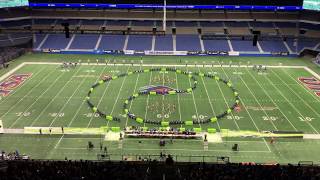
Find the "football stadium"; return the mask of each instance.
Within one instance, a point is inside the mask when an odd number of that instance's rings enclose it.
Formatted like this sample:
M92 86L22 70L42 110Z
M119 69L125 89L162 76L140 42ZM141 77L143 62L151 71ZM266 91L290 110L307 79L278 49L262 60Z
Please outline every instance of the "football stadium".
M119 0L115 1L6 0L2 0L0 7L0 179L120 179L315 179L320 178L320 158L320 4L317 0L253 1L234 0L220 1L176 1L172 0L136 1Z

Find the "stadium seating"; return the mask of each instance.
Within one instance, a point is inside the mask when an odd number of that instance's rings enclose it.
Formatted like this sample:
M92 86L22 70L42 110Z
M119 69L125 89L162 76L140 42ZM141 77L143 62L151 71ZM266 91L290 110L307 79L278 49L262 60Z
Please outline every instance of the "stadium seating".
M56 20L54 19L34 19L33 22L34 25L49 25L54 24Z
M22 20L10 21L0 21L0 26L4 28L17 28L26 26L30 26L31 24L31 20L27 19L26 20Z
M302 49L306 48L310 48L313 49L319 42L315 40L309 39L299 39L297 43L297 47L295 45L296 43L293 43L296 41L292 38L289 38L287 41L287 43L290 48L293 52L295 52L299 53ZM296 50L297 49L297 52Z
M35 38L33 41L34 44L33 45L34 49L38 48L41 43L45 37L47 35L45 34L37 34L36 33Z
M155 45L155 50L158 51L173 51L173 40L172 35L167 35L163 36L156 36Z
M198 35L177 35L176 38L176 47L177 51L201 51L200 40Z
M46 40L40 48L43 49L65 49L67 46L70 40L70 38L68 39L66 39L64 34L49 34L47 39Z
M150 27L154 26L154 21L131 21L131 26L150 26L148 27L152 26Z
M197 27L197 22L193 21L175 21L175 26L178 27Z
M203 42L205 50L214 51L230 51L230 49L228 43L226 39L224 40L217 39L215 40L203 40Z
M240 40L231 40L231 43L234 51L249 52L259 52L259 50L257 46L253 46L252 40L250 41L246 40L242 40L238 39Z
M123 50L124 45L126 36L120 35L102 35L102 37L100 43L98 47L98 49L103 50Z
M80 25L80 30L100 30L103 25L104 25L105 21L103 20L82 20L81 27Z
M85 49L90 50L95 49L95 47L97 43L99 36L100 35L94 34L88 34L84 35L78 34L73 36L75 37L74 38L69 48L70 49ZM86 43L83 43L84 42Z
M8 34L1 34L0 37L0 47L13 46L13 45L22 44L29 42L31 39L32 41L32 35L29 33L12 33Z
M155 27L154 25L154 21L131 21L131 30L138 31L152 31L153 27Z
M280 38L278 39L267 40L259 41L259 43L261 47L264 52L288 52L288 50L285 46L283 41Z
M166 35L159 36L145 35L124 35L123 33L128 31L128 27L133 31L139 31L152 32L153 27L161 32L163 25L163 21L143 20L124 20L74 19L70 20L58 19L36 19L32 20L32 28L45 31L49 29L63 31L64 27L60 24L66 22L70 24L71 34L71 39L64 39L64 34L49 34L46 39L46 34L35 34L34 47L36 50L41 45L40 49L50 48L55 49L82 50L90 51L99 50L133 50L142 51L146 50L167 51L199 51L203 50L218 51L228 51L232 50L236 51L259 54L259 53L286 52L288 49L283 41L283 37L287 37L287 42L288 46L292 52L296 53L293 41L293 36L297 35L301 29L307 31L300 37L307 37L299 39L298 52L305 48L315 48L319 42L318 37L320 37L319 26L312 24L303 22L298 24L300 28L296 29L297 23L284 21L278 22L258 21L266 18L262 16L275 17L275 13L253 13L252 16L257 17L256 21L209 21L185 21L179 20L166 22ZM257 48L252 45L252 30L260 30L263 36L272 36L272 40L268 39L259 39ZM248 18L248 14L236 12L229 12L226 16L215 11L215 15L225 18L235 17L237 19ZM200 40L198 29L201 28L201 35L216 35L221 37L212 40ZM102 32L105 30L118 31L117 35L101 35L101 40L99 34L92 35L92 32ZM13 27L21 21L14 21L7 23L0 22L1 26ZM238 36L235 38L231 38L228 45L227 36ZM208 16L213 12L203 12L203 16ZM21 20L22 24L28 24L28 20ZM176 28L176 34L172 35L172 28ZM251 38L242 40L245 36ZM73 33L77 34L72 39ZM296 15L290 13L290 17ZM312 36L315 40L309 40ZM79 34L80 30L85 33ZM61 42L57 43L56 38ZM84 41L88 43L80 43Z
M128 50L139 50L137 51L151 50L152 46L152 36L146 35L130 35L128 41L127 51Z
M205 22L200 22L200 26L202 27L202 34L224 34L224 32L223 23L221 22L215 22L203 21Z

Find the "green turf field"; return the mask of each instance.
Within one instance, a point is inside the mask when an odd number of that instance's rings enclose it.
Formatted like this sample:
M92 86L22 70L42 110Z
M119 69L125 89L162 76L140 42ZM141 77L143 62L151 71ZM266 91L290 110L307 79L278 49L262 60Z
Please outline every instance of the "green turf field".
M319 162L317 154L320 144L320 140L310 140L299 138L278 138L275 144L269 144L269 138L242 137L244 131L256 132L271 131L299 131L317 137L320 131L320 98L298 81L298 77L316 77L320 70L306 59L292 58L196 57L141 57L77 55L53 55L37 54L24 56L11 64L10 69L2 70L1 75L6 75L10 70L14 74L33 74L7 95L0 100L0 118L5 129L10 129L14 134L7 133L0 135L0 149L11 150L18 149L23 153L29 154L32 158L47 159L97 159L98 148L100 142L107 146L112 159L121 159L123 154L130 159L136 159L136 154L157 155L161 152L177 155L177 160L190 161L216 161L216 156L228 156L234 162L242 161L296 163L300 161L310 161ZM159 147L157 139L134 139L126 138L122 141L106 141L104 135L64 135L53 133L55 135L38 135L38 129L32 134L24 134L24 127L57 127L57 131L62 126L67 130L71 128L88 128L95 133L101 130L100 126L117 127L139 126L152 128L160 126L146 123L141 124L125 116L123 109L123 104L130 95L138 92L139 88L149 85L164 85L176 89L187 89L194 83L186 76L173 72L165 71L141 73L119 78L103 84L94 89L90 100L105 114L120 117L120 122L110 121L100 117L89 108L85 99L90 88L104 76L113 76L123 73L144 69L161 67L173 67L184 71L198 72L215 75L232 82L233 87L239 92L241 111L233 111L223 118L214 123L195 124L191 126L181 125L172 126L178 128L201 128L203 132L210 128L215 128L219 132L223 129L228 129L222 138L222 142L210 142L206 148L202 140L174 140L173 144L169 144L163 148ZM235 100L233 93L227 85L213 79L197 76L197 87L193 92L175 95L152 95L140 96L127 105L132 113L142 118L163 121L171 121L175 120L186 121L200 121L217 115L226 111ZM62 60L68 60L76 62L81 59L81 65L69 70L60 68ZM268 65L267 71L258 73L251 68L252 64L259 64ZM88 141L92 141L97 147L89 152L86 147ZM231 146L237 142L241 148L239 152L231 152ZM106 59L109 65L104 65ZM99 64L95 63L98 57Z

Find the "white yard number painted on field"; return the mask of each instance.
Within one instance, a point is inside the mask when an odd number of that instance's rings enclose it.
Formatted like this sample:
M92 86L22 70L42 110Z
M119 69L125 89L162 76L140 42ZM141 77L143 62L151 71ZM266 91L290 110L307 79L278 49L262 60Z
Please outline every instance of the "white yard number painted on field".
M301 120L299 121L305 121L310 122L315 118L307 117L297 117Z
M165 115L159 114L157 114L157 118L161 119L165 118L167 119L171 116L168 114L163 114Z
M99 117L99 114L97 113L88 113L83 115L86 116L88 118L95 117Z
M54 117L64 117L64 113L62 112L60 113L49 113L49 116Z
M209 116L203 115L198 115L200 116L194 115L193 114L192 119L202 119L200 120L207 118Z
M262 119L265 121L276 121L278 118L279 117L271 116L262 116Z
M29 112L19 112L15 114L19 117L22 116L26 117L31 115L31 113Z
M244 117L238 116L232 116L228 115L227 118L227 119L232 120L239 120L243 118Z

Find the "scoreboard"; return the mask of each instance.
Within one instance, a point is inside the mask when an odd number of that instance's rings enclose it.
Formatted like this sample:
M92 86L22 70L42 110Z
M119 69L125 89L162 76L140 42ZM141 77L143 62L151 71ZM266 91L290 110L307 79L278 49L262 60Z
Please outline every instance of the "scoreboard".
M302 6L302 0L248 0L182 0L166 0L167 4L170 5L254 5L275 6ZM35 3L64 3L71 4L69 3L91 4L163 4L164 0L30 0L30 2Z
M0 8L14 7L21 6L28 6L29 2L28 4L28 0L0 0Z
M320 11L320 0L304 0L303 4L303 8L305 9L314 10Z
M265 1L261 0L183 0L185 1L177 0L166 0L166 9L216 9L239 10L301 10L302 6L303 0L269 0ZM158 9L163 8L164 0L89 0L30 0L30 7L40 7L63 8L115 8L132 9L136 8L143 9Z

